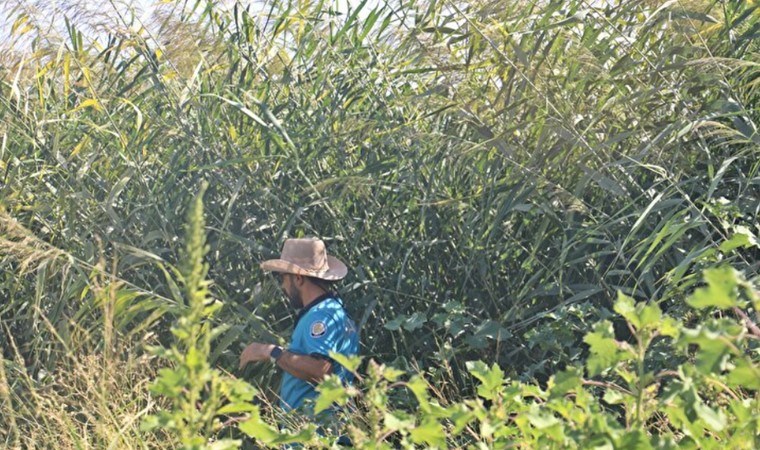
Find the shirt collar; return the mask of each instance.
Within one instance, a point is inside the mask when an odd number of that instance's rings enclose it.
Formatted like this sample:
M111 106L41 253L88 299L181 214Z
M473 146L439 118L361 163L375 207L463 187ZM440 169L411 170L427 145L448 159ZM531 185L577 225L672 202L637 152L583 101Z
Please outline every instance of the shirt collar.
M294 330L300 320L307 312L318 304L328 299L333 298L338 299L338 292L332 291L321 295L315 299L310 303L304 307L300 309L296 317L294 325Z

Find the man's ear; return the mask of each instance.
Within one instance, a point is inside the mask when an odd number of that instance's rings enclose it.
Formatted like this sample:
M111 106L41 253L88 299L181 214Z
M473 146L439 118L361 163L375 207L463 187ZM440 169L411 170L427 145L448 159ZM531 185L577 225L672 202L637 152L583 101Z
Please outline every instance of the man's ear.
M293 274L294 280L296 285L300 287L301 286L306 282L305 277L299 274Z

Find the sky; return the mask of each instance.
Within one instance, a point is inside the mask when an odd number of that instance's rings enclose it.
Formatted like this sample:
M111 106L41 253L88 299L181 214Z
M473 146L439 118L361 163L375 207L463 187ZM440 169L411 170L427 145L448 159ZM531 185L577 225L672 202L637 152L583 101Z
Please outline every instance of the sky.
M54 33L64 37L68 34L65 20L66 16L75 24L97 22L96 17L104 14L118 21L117 11L129 22L133 16L136 23L149 24L155 8L172 8L176 2L192 4L193 0L164 1L158 0L0 0L0 52L10 47L18 51L28 50L30 40L18 35L30 21L45 29L53 29ZM336 10L346 13L360 4L361 0L332 0ZM267 0L248 0L239 2L251 6L251 11L264 10ZM368 0L360 16L365 15L384 0ZM87 35L107 35L101 31L80 30ZM230 7L234 4L235 0L217 0L218 3L226 4ZM24 19L25 12L34 19Z

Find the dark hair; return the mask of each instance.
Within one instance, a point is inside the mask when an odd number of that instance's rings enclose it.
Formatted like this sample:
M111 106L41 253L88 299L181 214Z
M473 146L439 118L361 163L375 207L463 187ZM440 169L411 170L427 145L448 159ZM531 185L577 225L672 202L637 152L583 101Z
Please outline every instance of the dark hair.
M330 280L326 280L315 277L305 276L305 278L322 289L327 292L331 292L335 290L334 288L335 282Z

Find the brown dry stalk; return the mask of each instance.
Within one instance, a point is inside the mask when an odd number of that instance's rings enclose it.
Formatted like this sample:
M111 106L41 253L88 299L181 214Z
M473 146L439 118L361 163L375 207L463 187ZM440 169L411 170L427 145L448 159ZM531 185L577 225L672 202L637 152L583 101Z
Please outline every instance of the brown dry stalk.
M63 251L47 243L40 239L32 232L22 225L4 209L0 208L0 255L8 255L13 257L20 263L19 272L24 273L33 270L41 264L47 262L64 259L69 259L67 254Z
M760 329L757 324L755 324L749 316L749 315L745 313L742 309L738 307L733 308L734 313L742 319L749 330L754 337L760 338Z

